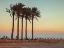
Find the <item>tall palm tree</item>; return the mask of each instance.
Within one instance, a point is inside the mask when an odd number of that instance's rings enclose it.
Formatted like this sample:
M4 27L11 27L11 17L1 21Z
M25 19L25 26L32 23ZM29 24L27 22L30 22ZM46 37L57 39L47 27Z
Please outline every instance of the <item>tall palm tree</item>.
M20 14L22 26L21 27L21 39L23 39L23 21L24 15L23 12L21 16Z
M38 21L37 17L40 17L40 13L38 9L35 7L33 7L31 11L33 12L31 12L32 14L32 40L34 35L33 34L33 21L35 17Z
M15 6L11 6L12 4L10 5L10 9L7 9L6 7L6 12L10 13L10 16L13 17L12 28L11 39L13 39L13 35L14 29L14 21L15 9L14 10Z
M19 39L19 18L21 14L22 10L22 8L26 5L21 4L23 3L20 3L16 4L16 13L18 18L17 23L17 39Z
M24 15L26 16L24 16L26 20L26 24L25 31L25 39L27 39L27 20L31 21L30 20L30 14L31 16L30 11L31 8L27 7L29 8L24 8ZM31 23L31 22L30 21L30 23Z
M25 17L26 21L25 32L25 39L27 39L27 17L28 19L27 12L27 8L24 8L25 12Z
M21 23L22 21L21 32L21 39L23 39L23 16L24 18L23 14L21 17L22 17Z
M23 19L25 16L24 17L25 13L25 8L21 8L21 14L20 14L22 26L21 27L21 39L23 39ZM25 6L25 5L24 4L24 6Z

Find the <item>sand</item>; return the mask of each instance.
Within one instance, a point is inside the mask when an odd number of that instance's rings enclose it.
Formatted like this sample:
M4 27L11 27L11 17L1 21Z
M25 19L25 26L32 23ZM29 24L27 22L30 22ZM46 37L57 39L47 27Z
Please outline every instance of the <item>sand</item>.
M60 39L41 39L43 40L39 39L41 40L0 40L0 48L64 48L64 40Z
M0 48L64 48L64 43L61 42L57 43L49 43L37 42L23 42L21 43L0 43Z

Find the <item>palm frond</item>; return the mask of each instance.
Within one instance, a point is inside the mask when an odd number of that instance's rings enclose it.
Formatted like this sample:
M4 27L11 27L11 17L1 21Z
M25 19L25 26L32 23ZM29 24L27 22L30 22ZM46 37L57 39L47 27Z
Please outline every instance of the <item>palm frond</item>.
M37 17L33 17L37 20L38 21Z
M36 13L37 9L36 7L33 7L32 10L33 13Z

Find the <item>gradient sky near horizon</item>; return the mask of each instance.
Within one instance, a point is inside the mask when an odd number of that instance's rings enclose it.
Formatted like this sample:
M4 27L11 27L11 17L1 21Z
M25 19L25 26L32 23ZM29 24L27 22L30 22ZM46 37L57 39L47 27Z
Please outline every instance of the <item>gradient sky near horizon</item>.
M6 12L6 8L10 8L10 4L15 4L19 2L20 3L26 4L24 5L27 7L37 7L38 9L39 11L40 9L41 14L40 12L41 16L42 17L38 18L38 22L35 18L34 21L34 37L53 37L60 38L64 38L64 0L0 0L0 37L5 36L3 35L7 36L6 35L10 37L12 26L12 17L10 17L10 14ZM32 24L29 23L29 22L28 20L28 37L31 37L31 28L32 30L31 26ZM16 36L17 30L17 20L15 20L15 25L14 34L14 38ZM20 31L20 35L21 33L21 18L20 21L20 30L19 28ZM24 20L24 31L25 29L25 18ZM24 32L25 34L25 31Z

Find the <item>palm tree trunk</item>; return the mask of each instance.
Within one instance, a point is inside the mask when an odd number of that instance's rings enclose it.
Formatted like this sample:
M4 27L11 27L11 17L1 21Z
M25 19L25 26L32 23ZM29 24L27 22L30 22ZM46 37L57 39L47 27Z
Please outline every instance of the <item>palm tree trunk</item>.
M25 30L26 28L25 32L26 30L25 34L26 36L25 36L27 40L27 17L26 18L26 26Z
M22 26L21 35L21 39L23 39L23 15L22 17Z
M14 16L13 14L13 19L12 28L11 39L13 39L13 35L14 29Z
M33 15L32 17L32 40L33 38Z
M19 39L19 15L18 17L17 28L17 39Z

